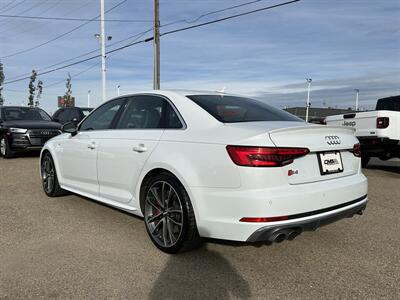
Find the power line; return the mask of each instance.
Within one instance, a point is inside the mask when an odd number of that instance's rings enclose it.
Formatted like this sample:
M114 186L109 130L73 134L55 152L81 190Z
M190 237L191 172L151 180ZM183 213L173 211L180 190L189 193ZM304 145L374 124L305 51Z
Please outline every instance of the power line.
M282 3L278 4L253 10L242 13L237 14L226 17L221 18L198 24L186 27L180 28L166 32L162 33L161 36L167 35L196 28L220 22L239 17L267 10L278 7L283 6L297 2L301 1L299 0L291 0L293 1L289 1Z
M19 24L18 21L16 22L15 26L13 26L9 27L7 26L8 24L7 20L4 20L4 21L0 23L0 26L4 24L4 26L9 28L3 29L0 33L1 34L5 32L10 32L10 30L12 30L22 27L20 26L24 24ZM24 12L29 11L47 2L47 0L45 1L37 4L33 6L22 12L20 13L26 13ZM53 3L41 13L39 14L42 14L48 11L54 7L54 6L58 5L60 1ZM15 38L14 34L13 37L14 38Z
M13 37L14 40L15 38L24 34L28 32L32 32L32 30L35 30L35 26L32 26L35 24L28 24L25 22L19 24L19 26L12 27L11 29L15 29L14 30L22 27L26 29L22 30L18 30L18 33L14 33L12 37ZM86 2L84 1L79 1L81 2L79 6L69 10L63 12L63 16L67 16L78 11L82 11L84 8L93 3L92 0L86 0ZM50 10L55 6L59 5L60 3L61 2L66 0L59 0L58 2L54 1L54 5L47 9L41 12L39 15L40 16L42 15L49 10ZM10 29L10 28L9 28L1 32L0 33L0 34L9 31Z
M14 0L12 1L11 1L7 4L4 6L0 8L0 11L2 11L8 7L9 6L16 2L18 0Z
M3 13L12 9L22 4L28 0L24 0L6 9L0 11L2 13ZM16 1L11 2L13 3Z
M184 31L220 22L239 17L279 7L301 1L302 0L293 0L278 4L260 8L222 18L217 19L202 23L190 26L180 28L159 34L162 36ZM92 56L72 63L49 70L40 73L39 71L37 75L43 75L57 71L63 69L97 58L101 56L99 53L98 55ZM128 44L111 50L106 52L106 54L110 54L138 44L147 42L152 41L155 37L150 37L142 40L129 43ZM30 78L30 76L22 78L8 81L3 83L3 85L12 83L24 80Z
M100 62L98 62L85 69L84 70L79 72L72 75L71 74L71 78L75 78L87 72L97 66L100 65ZM65 79L55 82L49 84L44 86L43 88L46 88L54 86L59 84L65 82Z
M10 15L0 14L1 19L2 18L12 18L27 19L42 20L63 21L81 21L79 22L86 21L101 21L99 20L95 20L83 18L75 18L55 17L48 17L32 16L14 15ZM143 20L137 19L139 20L129 19L106 19L103 21L108 22L122 22L133 23L138 22L136 23L147 22L153 22L150 20Z
M1 59L2 59L15 56L21 54L28 52L48 44L61 38L79 29L100 17L100 15L99 15L85 22L62 34L45 42L21 51L11 54L1 57L0 58ZM128 1L129 0L123 0L111 8L106 11L105 13L107 13L113 10Z
M174 21L160 26L163 27L173 25L178 23L182 23L184 22L189 24L194 23L207 16L219 13L238 8L250 5L264 1L266 0L254 0L252 1L251 1L236 5L217 10L206 13L199 16L191 20L186 19L182 19L177 21Z
M165 27L173 25L181 22L192 23L197 21L204 17L214 14L245 6L257 3L266 0L254 0L240 4L209 12L201 15L197 17L190 21L190 20L185 19L168 23L160 26L161 27ZM55 66L63 64L88 55L96 52L100 49L95 49L90 51L69 59L64 60L55 64L35 70L38 71L54 67ZM144 35L144 34L148 32L153 31L153 28L149 28L148 30L142 32L129 37L118 41L111 44L106 47L110 47L117 44L122 42L138 36L140 37ZM8 80L13 80L18 78L22 76L27 76L31 73L25 73L11 78Z
M64 64L69 62L96 52L100 50L97 48L93 50L65 60L59 62L45 67L40 68L35 70L39 72L46 69L52 68L56 66ZM115 42L107 46L108 48L121 43L128 40L135 38L134 41L135 41L147 33L152 31L153 29L152 27L144 31L133 35ZM26 79L27 75L29 79L31 73L25 73L20 75L12 77L7 80L12 81L16 79ZM23 76L23 78L19 77Z

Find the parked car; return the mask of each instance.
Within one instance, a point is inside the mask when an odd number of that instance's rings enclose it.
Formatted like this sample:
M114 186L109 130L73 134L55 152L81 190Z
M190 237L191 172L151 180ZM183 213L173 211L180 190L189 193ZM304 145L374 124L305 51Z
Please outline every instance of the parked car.
M188 250L196 246L202 237L248 242L279 242L293 239L299 234L347 217L362 213L367 203L367 178L361 173L359 144L352 129L308 124L293 115L256 100L227 94L189 91L154 91L119 97L104 103L79 124L69 123L63 126L63 134L47 142L41 153L40 166L44 192L51 197L63 195L68 190L143 217L148 236L158 248L168 253Z
M61 133L60 129L61 127L59 123L53 122L50 116L42 109L38 108L11 106L0 106L0 153L3 158L12 158L17 152L40 151L45 142L57 135Z
M377 157L384 161L395 157L400 158L400 96L382 98L377 101L376 110L372 111L330 116L326 118L326 124L343 126L355 128L357 137L360 141L362 154L362 165L366 167L371 157Z
M53 120L62 124L64 124L70 122L74 122L78 123L86 117L93 109L93 108L70 107L69 107L65 108L61 108L56 111L53 115Z

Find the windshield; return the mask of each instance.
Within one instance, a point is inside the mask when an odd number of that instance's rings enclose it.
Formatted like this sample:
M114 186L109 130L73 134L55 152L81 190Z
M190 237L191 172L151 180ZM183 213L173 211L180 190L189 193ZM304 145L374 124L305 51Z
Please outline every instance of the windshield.
M197 104L219 121L225 123L247 122L264 121L289 121L302 122L304 121L295 116L282 110L278 109L263 102L247 98L234 96L220 95L192 95L194 96L186 96Z
M4 109L3 107L3 112L4 120L9 121L15 121L20 120L27 121L40 120L51 121L51 119L49 115L44 111L38 108L22 107L5 107Z

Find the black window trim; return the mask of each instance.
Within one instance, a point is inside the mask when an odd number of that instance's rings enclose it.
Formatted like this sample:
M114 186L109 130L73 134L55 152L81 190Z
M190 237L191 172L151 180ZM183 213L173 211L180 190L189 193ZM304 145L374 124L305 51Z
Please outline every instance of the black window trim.
M179 128L131 128L127 129L121 128L116 128L117 125L123 112L116 121L115 127L113 127L113 129L120 130L184 130L188 129L186 123L178 110L172 101L167 97L166 96L154 93L139 93L137 94L132 94L121 96L120 98L126 97L128 98L140 96L150 96L162 98L162 99L168 101L166 102L170 104L170 106L178 117L183 127ZM129 98L124 105L127 106L129 102ZM117 99L119 98L115 98L113 99Z
M113 98L103 103L96 108L94 109L79 123L77 128L78 132L95 132L100 131L113 130L115 129L115 125L118 123L121 112L125 108L127 101L128 100L123 98L127 98L127 95L124 95L124 96ZM81 131L81 127L85 120L93 113L100 108L108 103L114 101L119 100L121 99L125 100L121 103L121 105L111 122L109 128L104 129L88 130Z
M187 130L187 125L184 119L172 101L167 97L163 95L155 93L140 93L136 94L128 94L121 96L113 98L109 100L95 108L79 123L77 128L79 132L92 132L110 130L125 130L115 128L120 120L120 118L128 103L128 98L138 96L153 96L162 98L168 102L178 117L182 125L182 128L146 128L136 129L132 128L127 130ZM80 131L81 126L85 120L97 110L101 107L109 102L121 99L126 99L122 104L117 113L114 117L109 128L105 129L90 130Z

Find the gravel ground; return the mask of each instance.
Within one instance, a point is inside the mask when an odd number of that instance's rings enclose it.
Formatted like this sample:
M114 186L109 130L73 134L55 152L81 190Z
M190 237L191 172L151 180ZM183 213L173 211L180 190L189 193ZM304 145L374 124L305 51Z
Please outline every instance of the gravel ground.
M363 170L369 180L369 204L364 215L340 221L311 233L304 233L293 241L258 248L253 246L209 241L196 251L174 256L167 255L156 249L148 239L142 220L85 198L74 195L53 199L47 198L42 191L38 171L38 157L23 157L10 160L0 160L0 299L55 298L82 299L208 299L252 298L257 299L352 299L400 299L400 164L398 160L386 162L372 161L370 168Z

